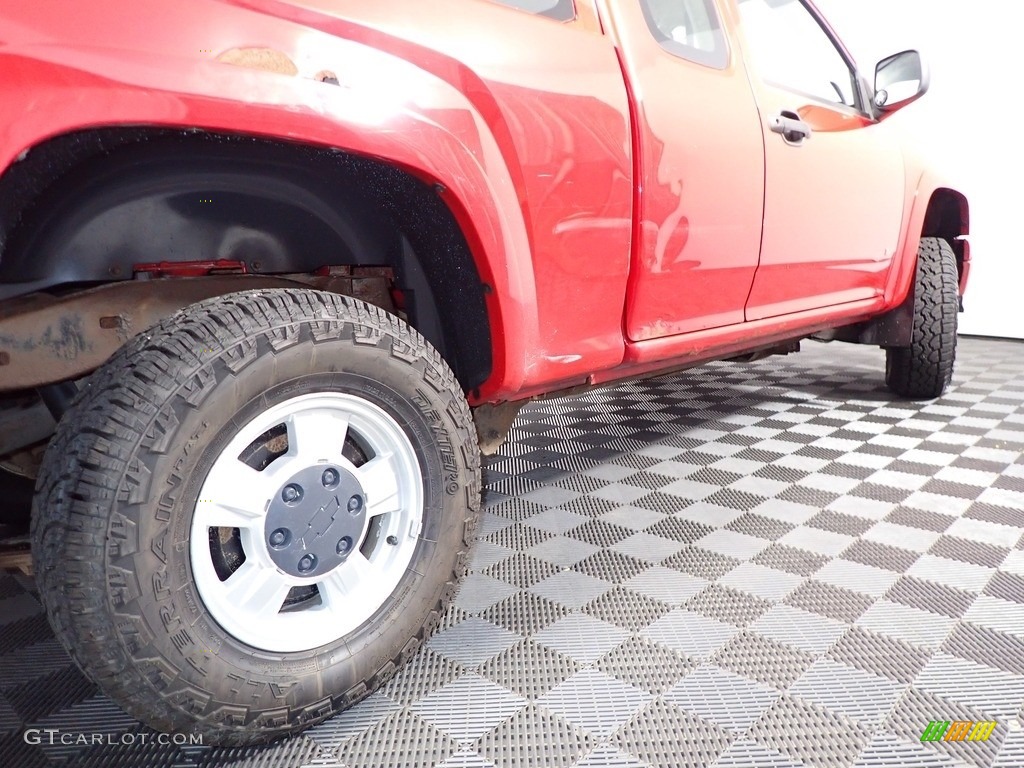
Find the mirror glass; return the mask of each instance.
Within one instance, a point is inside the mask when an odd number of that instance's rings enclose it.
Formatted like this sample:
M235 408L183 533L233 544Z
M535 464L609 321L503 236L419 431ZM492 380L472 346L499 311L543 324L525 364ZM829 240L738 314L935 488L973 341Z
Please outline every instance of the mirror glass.
M918 51L905 51L882 60L876 67L875 86L875 104L880 108L892 109L912 99L922 93L924 85L924 71L921 57Z

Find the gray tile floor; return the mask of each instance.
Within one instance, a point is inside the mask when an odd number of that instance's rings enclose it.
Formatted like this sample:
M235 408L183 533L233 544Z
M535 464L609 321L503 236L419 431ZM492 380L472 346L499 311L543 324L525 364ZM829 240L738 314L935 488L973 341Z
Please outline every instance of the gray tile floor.
M471 571L437 635L409 667L368 701L295 739L257 751L138 744L147 731L122 714L79 674L53 640L27 578L0 575L0 766L301 766L486 768L564 767L805 766L1024 766L1024 344L964 338L953 389L938 402L912 403L892 399L881 386L882 355L877 349L811 345L800 355L748 365L722 363L679 374L532 405L521 414L509 441L486 468L486 511ZM997 720L987 743L919 742L930 720ZM28 745L22 736L29 727L112 734L112 746Z

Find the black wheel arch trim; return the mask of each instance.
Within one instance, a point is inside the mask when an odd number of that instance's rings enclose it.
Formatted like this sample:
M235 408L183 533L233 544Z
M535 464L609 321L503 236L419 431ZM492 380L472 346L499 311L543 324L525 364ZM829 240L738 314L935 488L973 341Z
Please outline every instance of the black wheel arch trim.
M480 385L492 371L492 341L482 282L467 243L450 210L430 185L383 161L335 150L250 137L164 129L106 128L60 136L32 149L0 179L0 299L58 287L132 279L137 264L227 259L243 262L258 275L306 272L325 266L393 266L411 323L443 353L466 391Z

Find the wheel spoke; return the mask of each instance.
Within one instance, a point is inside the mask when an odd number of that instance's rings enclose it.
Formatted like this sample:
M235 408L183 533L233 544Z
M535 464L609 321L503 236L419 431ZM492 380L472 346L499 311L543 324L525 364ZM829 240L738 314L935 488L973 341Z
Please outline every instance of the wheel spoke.
M359 480L366 494L368 516L373 517L401 510L401 499L398 484L396 459L392 453L379 455L358 469Z
M263 516L262 511L247 509L241 509L230 505L207 501L205 503L201 500L197 507L197 511L202 514L207 527L220 527L237 528L241 530L254 530L260 532Z
M225 595L229 602L248 614L270 617L278 614L292 586L282 575L275 570L257 565L252 561L247 561L224 582Z
M209 475L197 504L197 514L206 526L218 526L248 528L259 525L266 512L267 506L276 488L265 476L238 460L218 463Z
M300 411L289 416L287 420L289 447L289 453L302 458L307 463L314 463L322 461L337 461L341 454L347 436L348 418L342 413L304 412Z
M350 603L360 586L373 578L375 568L362 553L357 551L352 554L346 562L327 575L324 580L318 583L318 588L322 600L329 610L343 609L346 603Z

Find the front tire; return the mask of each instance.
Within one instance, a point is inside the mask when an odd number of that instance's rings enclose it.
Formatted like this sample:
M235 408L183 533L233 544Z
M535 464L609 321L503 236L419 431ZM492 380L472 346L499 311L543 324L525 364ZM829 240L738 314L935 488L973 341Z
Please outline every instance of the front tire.
M914 291L913 335L910 347L886 349L886 385L897 395L910 399L933 399L942 395L951 382L955 359L959 305L958 271L954 252L948 242L939 238L922 238L919 248Z
M57 636L83 671L130 714L158 730L201 734L206 744L241 745L263 742L310 726L357 702L383 684L416 650L438 621L461 573L480 509L480 460L472 421L463 393L447 365L420 335L393 316L357 300L312 291L278 290L236 294L195 305L134 339L93 376L61 423L43 462L33 514L33 546L39 590Z

